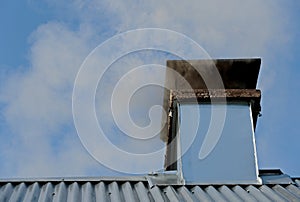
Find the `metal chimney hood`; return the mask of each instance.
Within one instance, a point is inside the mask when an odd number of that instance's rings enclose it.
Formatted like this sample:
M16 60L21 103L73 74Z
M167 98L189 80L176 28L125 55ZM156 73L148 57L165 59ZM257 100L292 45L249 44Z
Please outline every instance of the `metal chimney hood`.
M261 62L257 57L253 59L225 59L215 60L167 61L167 66L176 72L167 70L166 77L166 85L171 89L165 90L164 101L164 109L169 112L168 123L162 132L161 137L167 144L167 148L165 162L165 168L167 172L174 171L182 184L260 184L261 180L258 176L258 168L254 132L256 124L257 118L260 112L260 100L261 96L260 91L255 89ZM217 77L221 78L221 82L217 82ZM178 80L178 73L182 78Z

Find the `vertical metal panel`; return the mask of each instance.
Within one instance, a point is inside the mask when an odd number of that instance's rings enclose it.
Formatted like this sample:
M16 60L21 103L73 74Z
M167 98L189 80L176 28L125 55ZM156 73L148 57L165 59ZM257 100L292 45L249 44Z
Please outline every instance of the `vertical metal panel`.
M150 199L147 193L149 191L147 190L146 189L143 183L141 182L139 182L134 185L134 186L137 194L140 201L146 202L150 202Z
M257 200L241 187L239 186L234 186L232 189L243 201L252 202L258 201Z
M95 200L95 194L94 189L91 183L90 182L86 182L86 183L82 185L81 196L82 196L81 198L83 202L94 202Z
M40 193L40 187L38 183L36 182L32 184L27 188L26 196L25 194L24 201L28 201L33 202L38 201L38 200Z
M106 187L104 183L105 182L99 182L99 183L95 185L95 193L96 201L99 202L106 202L108 198L108 193L106 191Z
M179 109L179 131L180 147L177 148L181 158L178 162L178 170L182 172L185 182L195 184L199 183L214 184L244 184L248 183L255 184L259 183L255 144L251 112L251 108L246 101L241 103L213 104L181 103Z
M211 202L213 201L211 197L206 193L198 186L194 186L196 187L192 188L192 192L194 192L195 197L199 200L206 202Z
M68 194L67 201L70 202L79 202L80 200L80 191L79 186L77 182L76 182L72 183L72 184L68 186Z
M49 182L45 184L42 187L41 192L40 190L40 195L38 201L41 202L51 202L54 196L53 186L52 183Z

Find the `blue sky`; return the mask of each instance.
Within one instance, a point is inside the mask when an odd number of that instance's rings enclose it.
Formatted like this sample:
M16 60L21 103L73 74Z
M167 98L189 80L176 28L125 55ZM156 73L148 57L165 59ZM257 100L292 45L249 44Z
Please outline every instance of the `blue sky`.
M299 75L300 30L299 15L300 4L297 0L285 1L248 1L241 4L235 0L225 1L197 1L185 2L162 1L159 5L152 0L145 3L135 0L131 0L125 3L121 1L109 1L83 0L69 1L32 0L16 1L1 1L0 6L0 129L0 177L59 176L94 176L119 174L101 165L89 155L80 142L75 129L72 116L72 92L75 78L80 66L88 54L102 42L119 33L132 29L152 27L170 29L184 34L196 41L214 58L262 57L262 65L258 85L262 92L262 115L259 119L256 131L257 149L260 168L279 168L291 176L300 176L299 147L300 136L299 111L300 92ZM166 59L171 57L167 54L142 52L130 56L117 62L107 74L107 88L127 70L118 68L118 64L125 62L127 66L146 64L150 62L163 65ZM111 140L123 147L132 148L133 144L121 144L117 136L111 135ZM105 117L106 113L105 103L98 108L99 117ZM118 133L117 129L108 123L105 128L111 134ZM148 104L159 102L159 100L145 98ZM104 91L99 91L95 100L106 95ZM154 140L151 144L160 147L160 143ZM153 76L158 76L159 72L153 71ZM142 80L148 77L144 75L138 78ZM147 124L146 119L138 124ZM125 166L131 166L132 162Z

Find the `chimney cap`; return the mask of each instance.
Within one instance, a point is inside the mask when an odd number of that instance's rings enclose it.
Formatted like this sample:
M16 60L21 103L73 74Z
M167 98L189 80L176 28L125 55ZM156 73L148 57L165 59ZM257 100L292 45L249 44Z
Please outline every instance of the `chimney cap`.
M206 82L204 82L203 77L214 80L216 78L212 70L212 68L216 67L220 75L224 85L224 89L255 89L257 83L261 62L261 58L250 58L246 59L223 59L201 60L167 60L167 67L173 69L183 76L189 83L193 89L207 89ZM178 90L182 89L179 83L171 90ZM167 75L167 80L170 79L172 80L172 75ZM209 88L219 88L213 86Z

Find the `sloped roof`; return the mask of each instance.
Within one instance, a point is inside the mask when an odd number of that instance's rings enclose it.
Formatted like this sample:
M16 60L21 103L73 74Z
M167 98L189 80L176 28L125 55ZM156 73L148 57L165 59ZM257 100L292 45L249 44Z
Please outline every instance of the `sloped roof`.
M192 185L186 185L184 186L176 185L154 186L150 187L145 178L139 178L130 177L126 178L96 178L52 179L12 180L0 181L0 201L300 201L300 179L293 179L293 184L276 184L254 185Z

